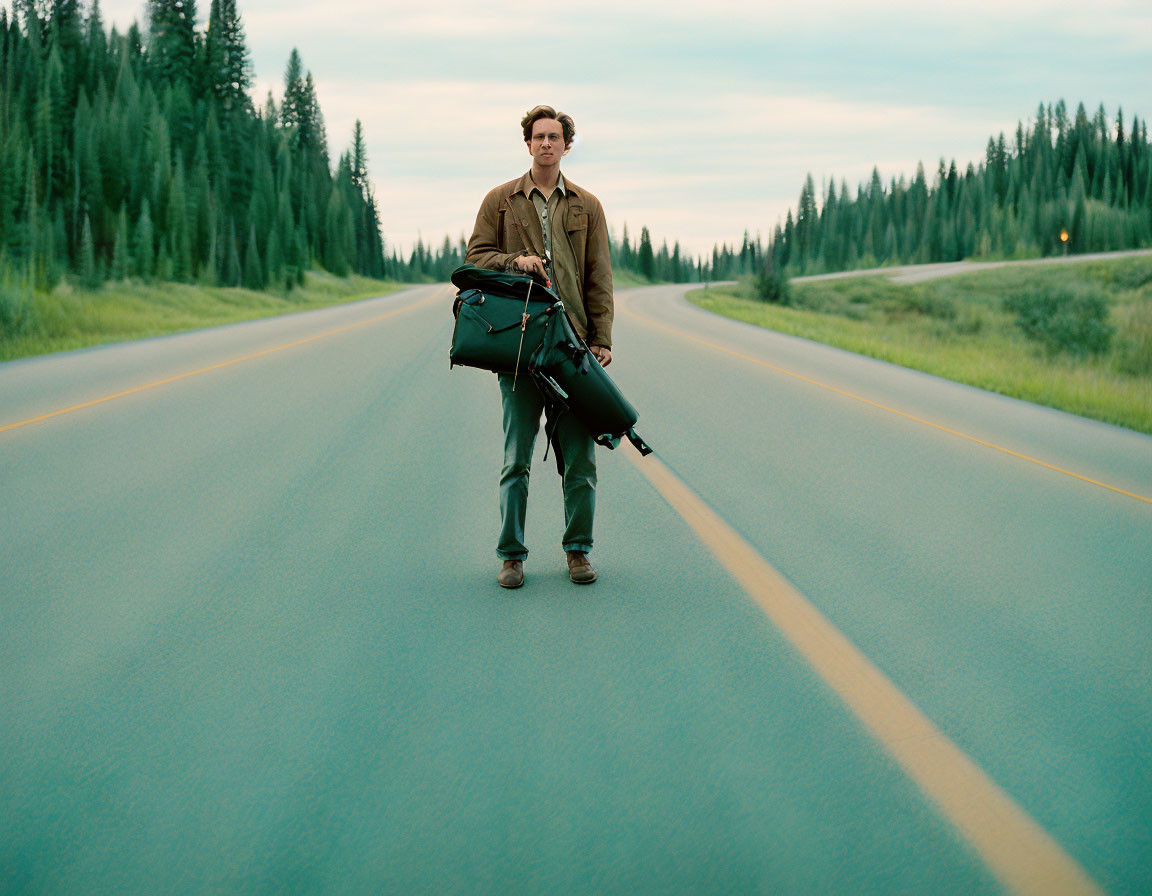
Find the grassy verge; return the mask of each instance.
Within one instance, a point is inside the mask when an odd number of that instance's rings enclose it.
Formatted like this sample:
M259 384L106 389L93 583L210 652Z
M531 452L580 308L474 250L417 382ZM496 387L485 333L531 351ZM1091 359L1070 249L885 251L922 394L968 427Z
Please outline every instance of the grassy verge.
M901 285L873 276L792 284L790 307L756 301L753 283L691 291L688 298L706 310L1022 399L1152 434L1152 258L1129 258L1070 265L1012 267L951 277L919 284Z
M99 290L85 290L65 281L49 293L25 293L11 283L0 280L0 362L44 354L163 335L330 306L391 293L412 284L375 280L354 275L343 278L314 270L306 274L304 285L289 292L264 291L166 282L145 283L137 280L109 283ZM617 289L650 284L646 279L626 272L613 278Z
M619 290L652 285L652 281L641 275L627 270L619 269L613 271L613 288Z
M108 284L98 291L81 290L64 282L51 292L19 295L11 287L0 299L0 361L168 334L318 308L388 294L408 285L354 276L342 278L322 272L308 272L303 285L289 292L260 292L238 288L214 287L176 283L144 283L136 280Z

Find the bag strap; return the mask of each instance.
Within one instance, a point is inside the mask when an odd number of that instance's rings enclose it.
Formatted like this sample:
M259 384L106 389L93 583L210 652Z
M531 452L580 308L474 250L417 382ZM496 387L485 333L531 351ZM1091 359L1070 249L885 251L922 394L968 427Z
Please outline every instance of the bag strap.
M515 392L518 375L520 357L529 316L527 310L532 288L534 281L529 281L525 301L521 324L521 336L514 371L514 379L512 391Z
M492 335L508 331L513 329L522 327L524 321L520 320L506 326L498 328L492 326L490 322L481 317L480 319L484 321L484 323L488 324L488 335Z
M549 450L553 449L558 474L562 477L564 473L562 450L555 436L561 417L570 411L566 402L569 394L551 377L530 363L529 371L545 399L545 406L548 412L547 417L551 419L551 429L545 424L546 450L543 459L546 463Z
M547 400L554 402L566 411L568 395L558 383L541 368L539 353L529 360L528 369ZM646 456L653 453L652 449L632 427L625 435L640 454ZM622 437L609 434L594 435L594 443L613 450L619 443ZM573 361L579 363L578 358L582 355L591 355L587 348L574 346L566 343L564 349L571 354ZM546 338L538 352L542 352L547 342ZM548 326L552 325L554 321L550 319Z

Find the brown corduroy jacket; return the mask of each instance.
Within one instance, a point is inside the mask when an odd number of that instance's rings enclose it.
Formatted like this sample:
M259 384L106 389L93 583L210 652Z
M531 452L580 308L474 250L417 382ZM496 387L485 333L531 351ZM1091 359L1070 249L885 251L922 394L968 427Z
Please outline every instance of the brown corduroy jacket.
M552 240L568 238L576 263L576 282L581 304L575 307L576 298L559 293L578 332L591 344L610 348L612 343L613 295L608 231L602 206L594 195L565 178L568 194L561 200ZM485 196L477 215L475 226L467 247L466 261L479 267L504 271L513 257L526 253L544 257L544 238L537 211L528 196L534 186L527 172L522 177L496 187Z

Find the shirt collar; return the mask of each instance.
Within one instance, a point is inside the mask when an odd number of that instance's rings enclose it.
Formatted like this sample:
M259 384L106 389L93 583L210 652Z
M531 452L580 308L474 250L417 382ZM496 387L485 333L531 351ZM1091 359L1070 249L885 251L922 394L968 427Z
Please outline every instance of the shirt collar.
M530 198L534 190L539 190L532 179L530 170L521 179L518 185L518 191L523 192L525 196ZM557 185L556 189L560 191L561 196L565 196L570 193L562 171L558 177Z

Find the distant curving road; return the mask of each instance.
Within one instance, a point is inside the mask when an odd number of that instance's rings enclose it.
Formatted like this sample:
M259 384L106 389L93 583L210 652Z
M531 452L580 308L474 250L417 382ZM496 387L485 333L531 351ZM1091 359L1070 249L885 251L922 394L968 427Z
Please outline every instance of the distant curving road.
M500 423L495 379L476 370L448 370L450 288L435 285L323 311L0 365L0 862L5 892L154 891L529 892L1149 892L1152 875L1152 438L710 315L684 301L682 286L621 292L612 373L641 412L640 430L657 455L601 451L595 585L581 589L566 581L558 482L539 445L530 510L527 585L512 593L495 586Z
M1152 255L1152 249L1143 249L1058 256L1032 259L986 262L965 261L881 267L791 278L791 282L799 282L846 278L870 275L883 275L895 283L910 284L978 271L1005 267L1028 266L1073 263Z

